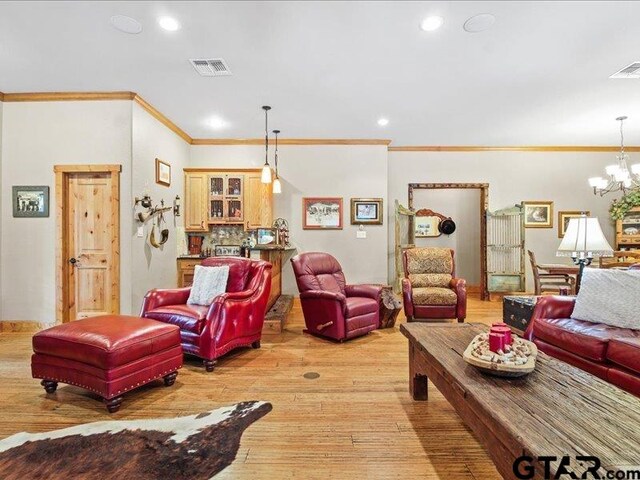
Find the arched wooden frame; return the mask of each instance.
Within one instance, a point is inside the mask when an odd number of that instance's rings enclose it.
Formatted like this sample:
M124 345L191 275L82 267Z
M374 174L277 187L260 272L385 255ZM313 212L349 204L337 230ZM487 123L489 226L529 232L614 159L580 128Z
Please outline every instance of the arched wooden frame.
M414 210L413 200L414 194L414 190L419 189L480 189L480 208L479 210L481 230L480 241L481 277L480 296L482 300L488 300L489 298L487 287L487 269L486 246L487 231L486 216L488 209L488 195L489 183L408 183L408 208ZM410 220L410 232L414 230L413 219L411 216Z

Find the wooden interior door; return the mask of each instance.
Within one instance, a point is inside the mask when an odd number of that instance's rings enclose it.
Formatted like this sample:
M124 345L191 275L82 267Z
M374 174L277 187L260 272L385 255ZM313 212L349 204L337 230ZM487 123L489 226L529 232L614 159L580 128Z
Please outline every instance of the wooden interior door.
M116 302L119 283L113 272L114 263L119 259L114 258L112 242L117 241L119 236L116 232L114 218L117 214L118 205L114 204L112 197L112 177L110 173L74 173L68 175L67 202L67 251L70 266L67 270L68 298L67 304L69 321L93 316L117 313L119 308Z

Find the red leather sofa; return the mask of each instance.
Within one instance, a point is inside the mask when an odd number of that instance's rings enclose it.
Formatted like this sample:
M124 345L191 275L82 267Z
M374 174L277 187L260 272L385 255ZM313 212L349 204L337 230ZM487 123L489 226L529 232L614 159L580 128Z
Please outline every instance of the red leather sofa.
M305 332L341 341L363 335L378 328L382 286L378 285L347 285L341 266L334 257L325 253L311 252L298 255L291 260L298 288L306 326Z
M575 297L548 296L539 299L534 310L531 321L524 336L533 341L541 351L584 370L640 397L640 331L620 328L570 318L575 304Z
M202 266L229 266L229 275L226 293L216 297L210 306L188 305L187 301L191 288L167 289L157 289L149 291L144 298L140 316L180 326L181 341L184 351L202 358L207 371L213 371L217 358L238 347L251 346L259 349L267 303L271 286L271 264L263 261L232 257L216 257L203 260Z

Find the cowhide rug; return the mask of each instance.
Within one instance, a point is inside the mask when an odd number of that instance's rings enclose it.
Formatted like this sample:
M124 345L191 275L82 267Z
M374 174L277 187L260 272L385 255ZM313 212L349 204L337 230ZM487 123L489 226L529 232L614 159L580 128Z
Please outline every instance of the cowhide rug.
M4 480L17 479L131 479L141 480L172 479L209 479L232 463L236 456L244 430L273 409L271 403L251 401L194 415L176 418L124 421L106 421L87 424L44 433L19 433L0 441L0 478Z

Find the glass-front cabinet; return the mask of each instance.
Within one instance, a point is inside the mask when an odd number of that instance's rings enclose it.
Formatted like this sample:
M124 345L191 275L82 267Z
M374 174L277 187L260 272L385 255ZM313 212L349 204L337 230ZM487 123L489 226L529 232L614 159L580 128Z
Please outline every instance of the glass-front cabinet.
M640 249L640 207L634 207L626 214L624 218L616 221L616 250Z
M209 201L208 222L211 224L243 223L244 215L244 179L243 175L211 175L208 177L209 195Z

